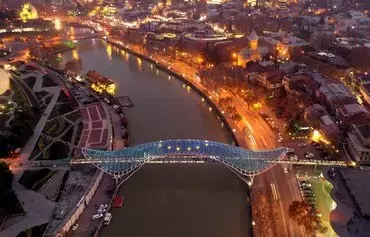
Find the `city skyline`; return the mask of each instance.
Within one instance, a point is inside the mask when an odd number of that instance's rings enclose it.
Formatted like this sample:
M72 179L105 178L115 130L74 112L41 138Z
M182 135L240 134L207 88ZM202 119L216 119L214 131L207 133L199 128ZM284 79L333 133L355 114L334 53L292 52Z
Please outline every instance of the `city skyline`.
M152 1L89 0L5 1L0 1L0 199L0 236L118 236L124 234L131 236L227 236L286 237L333 236L366 237L368 228L367 173L370 158L370 27L369 2L361 0L226 0L194 1L190 0Z

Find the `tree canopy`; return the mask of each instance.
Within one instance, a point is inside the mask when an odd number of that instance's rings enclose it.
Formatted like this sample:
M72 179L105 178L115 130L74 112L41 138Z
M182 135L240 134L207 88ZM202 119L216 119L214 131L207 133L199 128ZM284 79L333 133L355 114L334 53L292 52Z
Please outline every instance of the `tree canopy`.
M288 211L289 217L296 221L299 225L303 225L305 228L307 234L309 234L313 235L318 232L323 233L324 233L328 230L326 226L322 226L321 219L317 216L309 203L305 201L293 201L290 205Z

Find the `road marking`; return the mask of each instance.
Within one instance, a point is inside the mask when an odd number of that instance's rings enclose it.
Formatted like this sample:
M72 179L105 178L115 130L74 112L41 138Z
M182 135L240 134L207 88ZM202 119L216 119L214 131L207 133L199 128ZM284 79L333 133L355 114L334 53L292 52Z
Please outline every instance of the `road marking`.
M254 131L252 127L248 121L246 121L246 124L249 130L253 133Z
M271 183L271 187L274 200L278 200L279 199L276 189L275 184Z

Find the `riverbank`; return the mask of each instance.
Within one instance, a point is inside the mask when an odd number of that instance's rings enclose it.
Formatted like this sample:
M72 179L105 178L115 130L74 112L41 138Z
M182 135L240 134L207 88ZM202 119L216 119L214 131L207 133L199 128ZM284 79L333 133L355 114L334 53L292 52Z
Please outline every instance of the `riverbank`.
M82 61L85 69L84 73L92 68L113 80L117 86L117 96L129 95L135 105L127 111L127 116L130 123L129 127L132 146L163 139L176 139L183 138L211 140L229 144L233 141L228 130L223 126L214 109L210 108L209 104L205 103L205 99L179 79L161 70L153 64L137 57L102 41L87 41L80 41L76 51L63 53L64 62L70 60L77 54ZM239 211L244 213L244 216L234 214L226 215L222 213L217 214L217 217L222 216L233 222L234 226L229 226L229 233L236 229L241 229L251 231L249 209L244 209L245 205L249 206L244 197L242 207L237 200L225 200L218 204L220 207L212 207L222 210L235 203ZM132 190L123 193L125 197L125 203L123 209L112 209L113 220L109 227L102 229L112 229L119 233L126 233L129 229L123 228L122 222L129 222L132 216L147 216L147 210L138 209L126 219L126 205L131 205L128 198ZM205 176L212 180L219 178L231 176L235 178L224 186L232 187L235 182L241 183L239 179L222 165L218 163L228 175L219 174L215 177ZM202 221L203 232L211 227L213 232L219 226L214 226L208 220L208 211L203 211L202 215L207 215ZM166 187L166 183L163 183L161 179L157 179L157 175L150 175L150 181L160 189ZM181 197L176 197L175 193L170 194L175 198L174 202L180 201L185 209L194 210L193 217L199 214L190 204L182 203ZM145 171L145 166L121 186L122 191L130 182L134 182L140 173ZM243 182L242 188L231 191L246 197L248 188ZM183 182L187 182L187 177L192 177L192 169L188 168L189 174L184 176ZM174 225L178 224L175 217L166 225ZM148 224L141 221L137 223L132 223L133 226L141 225L145 226ZM158 171L162 170L162 166L156 166L152 168ZM55 65L63 66L63 62L57 61ZM182 229L190 227L183 223ZM168 176L168 172L163 172L164 177ZM223 193L216 198L224 198ZM196 186L189 182L188 186ZM153 218L160 219L161 215ZM143 191L139 184L139 190ZM118 223L113 222L120 219ZM209 166L210 171L214 170ZM207 192L206 185L204 192ZM175 183L180 185L180 181ZM182 192L187 190L178 190ZM85 225L79 225L79 228ZM207 166L203 166L208 170ZM225 194L229 192L225 190Z
M111 40L107 39L106 42L111 44L118 48L122 49L136 56L156 65L160 69L174 76L179 79L187 85L189 86L205 100L216 112L221 121L223 122L226 128L231 135L233 142L235 146L239 146L240 143L232 128L229 123L228 119L224 115L218 108L214 102L199 88L179 73L173 71L167 66L155 60L151 57L147 57L147 56L130 48L126 47ZM247 199L250 207L248 215L252 217L252 206L250 203L252 202L251 197L251 193L249 189L247 191ZM252 218L248 222L249 229L253 229ZM248 181L239 177L248 187ZM249 236L254 236L255 234L252 230Z
M187 85L189 86L195 91L210 105L212 109L216 111L217 114L219 119L224 123L224 125L230 134L232 138L233 142L233 145L238 146L240 144L233 130L228 121L221 111L218 108L212 100L208 98L208 96L200 89L188 80L182 75L169 69L166 65L162 64L158 61L154 60L154 59L138 52L132 49L108 39L104 40L110 44L114 45L116 47L124 50L136 56L156 65L160 70L165 71L165 72L174 76L178 79L179 79Z

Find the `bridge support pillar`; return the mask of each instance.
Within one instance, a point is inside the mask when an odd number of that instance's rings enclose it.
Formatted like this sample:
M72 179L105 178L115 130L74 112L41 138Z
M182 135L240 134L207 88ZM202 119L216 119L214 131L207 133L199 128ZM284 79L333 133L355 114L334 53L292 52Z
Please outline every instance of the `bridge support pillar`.
M120 177L118 176L113 176L113 178L115 181L116 187L118 187L119 183L119 181Z
M247 182L247 183L250 188L253 184L254 178L255 175L251 175L250 177L249 175L250 181Z

